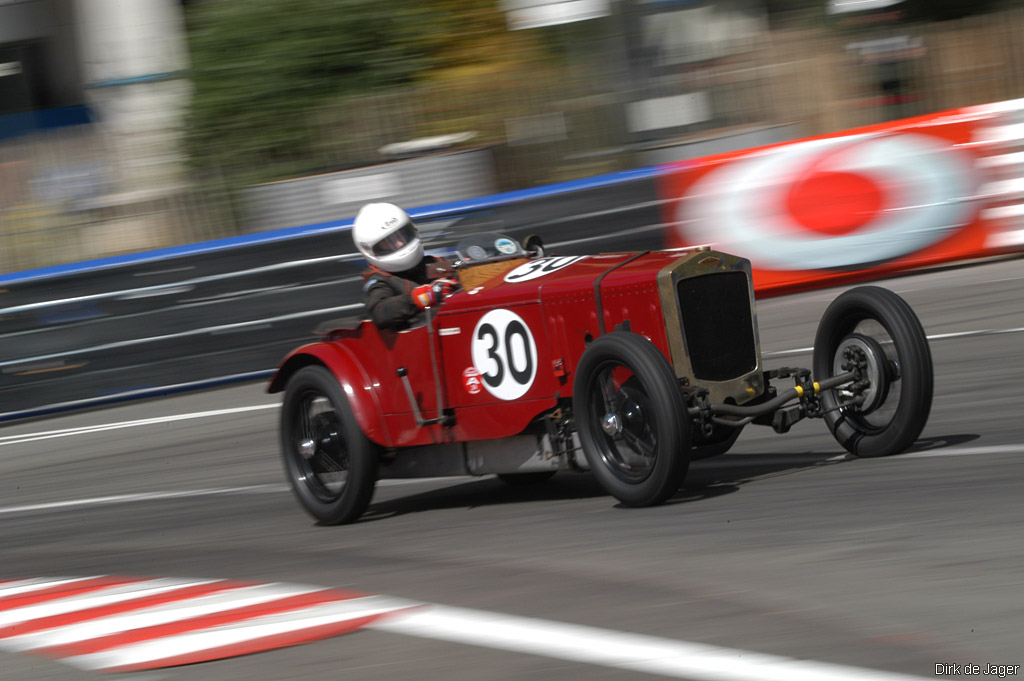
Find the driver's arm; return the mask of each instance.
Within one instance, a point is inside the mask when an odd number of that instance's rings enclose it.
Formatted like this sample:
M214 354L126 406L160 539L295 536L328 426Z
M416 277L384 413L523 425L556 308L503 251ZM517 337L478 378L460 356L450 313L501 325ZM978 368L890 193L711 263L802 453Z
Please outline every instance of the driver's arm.
M371 278L367 283L365 290L364 299L367 314L378 328L405 328L410 320L420 311L413 301L411 294L412 284L407 280L402 280L405 286L405 291L397 294L393 288L384 282Z

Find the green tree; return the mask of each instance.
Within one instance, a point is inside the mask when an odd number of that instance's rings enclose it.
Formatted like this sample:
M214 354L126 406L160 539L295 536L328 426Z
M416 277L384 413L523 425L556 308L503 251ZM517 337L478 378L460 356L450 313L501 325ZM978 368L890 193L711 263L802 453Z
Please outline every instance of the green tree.
M188 19L194 92L188 126L187 147L195 165L232 170L268 164L281 168L296 164L309 150L315 136L306 117L318 105L341 94L409 82L417 72L428 66L427 56L417 42L422 12L368 0L208 0L188 8Z
M317 142L324 131L319 129L315 114L325 106L336 106L348 96L420 81L446 82L510 69L511 63L528 61L523 55L537 53L535 38L510 33L495 0L398 0L387 3L368 0L203 0L191 3L187 10L194 90L186 144L194 167L220 169L232 176L235 184L282 177L314 170Z

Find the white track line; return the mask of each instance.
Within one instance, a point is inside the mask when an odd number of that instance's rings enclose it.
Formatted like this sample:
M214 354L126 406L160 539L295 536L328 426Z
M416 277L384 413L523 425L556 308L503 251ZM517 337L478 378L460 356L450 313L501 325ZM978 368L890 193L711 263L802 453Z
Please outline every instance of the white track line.
M445 606L429 605L421 608L396 613L369 625L371 629L528 654L699 681L921 681L921 677L812 661L584 626Z
M968 448L947 448L914 452L902 454L892 457L884 457L884 459L897 461L903 459L926 458L996 454L1024 454L1024 445L994 445Z
M934 334L927 336L928 341L942 340L954 338L971 337L1017 333L1024 332L1024 327L1017 327L1005 329L987 329L968 331ZM778 351L769 351L761 353L763 357L776 357L812 353L814 347L806 347L802 348Z
M111 505L133 502L173 499L203 496L266 493L280 493L291 489L286 485L255 485L243 487L157 492L117 495L10 507L0 508L0 515L75 507Z
M157 501L192 497L255 494L274 494L287 492L292 489L286 484L265 484L238 487L149 492L98 497L7 507L0 507L0 515L5 515L81 507L110 505L146 501ZM451 476L442 477L403 479L387 479L378 481L377 486L399 486L440 482L451 484L459 482L481 480L481 476Z
M85 426L18 435L0 436L0 446L10 445L92 433L187 420L220 416L270 409L280 409L280 403L269 404L240 407L157 417L89 426Z
M201 335L240 331L253 328L261 328L274 323L349 311L363 307L361 303L316 310L292 313L261 319L230 323L188 330L174 333L108 342L89 347L82 347L60 352L0 361L0 368L16 368L20 365L33 364L83 354L113 350L149 343L166 341Z

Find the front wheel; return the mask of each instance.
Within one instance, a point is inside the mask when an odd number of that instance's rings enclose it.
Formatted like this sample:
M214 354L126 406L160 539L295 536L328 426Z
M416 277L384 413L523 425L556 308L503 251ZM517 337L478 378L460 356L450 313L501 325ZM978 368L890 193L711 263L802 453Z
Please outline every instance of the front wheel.
M626 506L649 506L663 502L678 490L688 469L690 444L689 423L683 398L671 366L659 350L646 338L630 332L617 331L599 337L588 346L577 365L573 388L573 410L580 439L591 470L605 489Z
M378 449L361 431L346 397L332 373L323 366L308 366L300 370L288 381L281 412L281 449L287 476L295 494L305 510L322 524L340 524L353 522L367 509L373 494L377 477Z
M929 416L933 394L933 364L925 332L918 318L909 305L896 293L880 287L862 286L844 292L829 305L820 321L814 344L813 370L817 380L843 373L854 366L860 369L863 385L846 386L823 392L821 398L825 421L837 441L849 452L860 457L879 457L903 452L919 437Z

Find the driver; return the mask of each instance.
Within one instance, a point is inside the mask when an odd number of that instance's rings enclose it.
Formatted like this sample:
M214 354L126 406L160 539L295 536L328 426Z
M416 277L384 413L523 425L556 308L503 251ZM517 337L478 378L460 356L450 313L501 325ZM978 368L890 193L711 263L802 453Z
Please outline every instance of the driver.
M378 328L403 329L419 323L424 310L437 304L453 292L457 285L455 280L447 278L454 272L450 262L444 259L424 255L422 242L414 222L403 209L388 203L371 203L363 206L355 218L352 231L355 245L371 266L364 272L363 297L367 313Z

